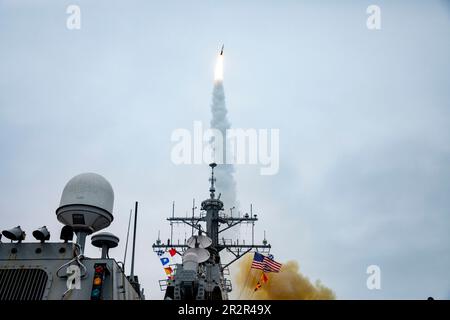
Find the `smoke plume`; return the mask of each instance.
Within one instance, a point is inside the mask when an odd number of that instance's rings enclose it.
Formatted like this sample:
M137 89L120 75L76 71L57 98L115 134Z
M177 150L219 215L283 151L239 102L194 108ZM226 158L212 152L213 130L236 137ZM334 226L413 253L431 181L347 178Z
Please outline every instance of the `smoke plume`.
M262 275L262 271L250 268L253 258L253 254L248 254L243 257L239 265L239 270L235 282L238 286L237 290L239 299L274 300L328 300L336 298L333 291L317 281L313 283L305 276L300 273L297 261L289 261L284 263L279 273L266 273L269 281L261 283L261 287L255 292L255 288Z
M225 164L227 157L226 142L226 132L230 127L230 123L227 116L228 113L225 102L225 94L222 80L216 80L214 84L211 107L212 117L210 124L211 128L219 130L221 132L223 139L223 154L219 152L215 152L215 154L222 154L221 159L216 158L216 162L221 163L215 170L217 179L216 184L217 191L222 194L221 199L226 207L232 207L236 205L236 183L234 177L234 166L231 164ZM214 141L211 142L213 150L215 149Z

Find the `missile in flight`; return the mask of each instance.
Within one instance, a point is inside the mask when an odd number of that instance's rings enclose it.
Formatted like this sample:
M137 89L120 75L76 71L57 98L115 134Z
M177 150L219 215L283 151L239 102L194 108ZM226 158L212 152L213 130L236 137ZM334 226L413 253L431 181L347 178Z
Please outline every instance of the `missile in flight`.
M215 82L219 82L223 81L223 69L224 51L224 45L222 45L219 56L217 58L214 74L214 78Z

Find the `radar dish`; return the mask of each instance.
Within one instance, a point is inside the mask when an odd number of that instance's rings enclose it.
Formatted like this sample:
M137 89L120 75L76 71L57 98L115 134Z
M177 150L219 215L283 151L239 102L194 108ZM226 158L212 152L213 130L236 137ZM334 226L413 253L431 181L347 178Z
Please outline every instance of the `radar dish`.
M210 255L209 251L205 249L201 248L190 248L185 251L185 252L183 256L183 262L193 261L191 262L201 263L206 261L209 259Z
M208 237L203 235L194 235L187 240L187 245L191 248L208 248L210 245L211 247L212 242L211 238Z

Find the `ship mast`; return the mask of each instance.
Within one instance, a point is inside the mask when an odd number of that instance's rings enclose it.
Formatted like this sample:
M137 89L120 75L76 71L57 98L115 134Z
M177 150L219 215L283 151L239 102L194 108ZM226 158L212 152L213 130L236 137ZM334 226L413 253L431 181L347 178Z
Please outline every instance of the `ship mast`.
M220 194L216 199L215 191L216 193L215 185L216 179L214 175L214 170L217 164L212 162L209 166L211 167L210 188L210 197L201 203L201 210L205 211L206 215L195 216L193 211L192 217L182 217L173 215L167 219L172 226L175 223L183 223L198 231L199 234L205 233L212 240L212 244L208 249L211 253L211 260L220 263L220 257L219 253L224 249L233 255L233 259L225 264L221 264L221 271L222 271L247 253L253 250L266 253L270 251L271 245L267 243L266 239L260 244L254 244L254 225L257 220L257 216L253 214L253 208L250 213L240 217L227 216L223 213L224 209L224 205L220 198ZM225 240L219 241L219 235L223 232L242 223L248 223L252 224L252 244L241 243L240 245L238 240L227 243ZM155 252L161 250L168 250L172 248L176 249L178 253L183 252L189 247L185 244L176 244L171 241L167 243L162 243L159 239L152 247ZM206 230L204 230L201 223L206 223Z

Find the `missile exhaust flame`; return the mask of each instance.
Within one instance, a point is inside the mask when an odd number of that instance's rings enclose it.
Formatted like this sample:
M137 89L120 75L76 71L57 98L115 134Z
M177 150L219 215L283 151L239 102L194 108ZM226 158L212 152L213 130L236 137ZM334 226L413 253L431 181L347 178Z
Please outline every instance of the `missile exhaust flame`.
M223 54L219 54L217 58L217 59L214 72L214 80L215 82L219 82L223 81L223 72L224 56Z

